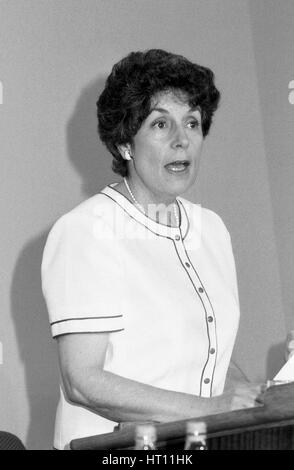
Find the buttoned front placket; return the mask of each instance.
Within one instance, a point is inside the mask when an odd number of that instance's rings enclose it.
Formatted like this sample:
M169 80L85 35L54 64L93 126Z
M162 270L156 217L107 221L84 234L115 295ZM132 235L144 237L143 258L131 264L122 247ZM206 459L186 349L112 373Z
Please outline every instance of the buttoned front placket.
M180 218L180 227L171 227L160 224L149 218L143 213L123 195L115 190L115 182L104 189L102 193L113 200L133 218L139 223L154 234L158 236L167 238L173 243L178 257L188 277L188 282L191 282L198 297L202 303L207 334L208 342L208 347L206 359L203 365L200 381L200 396L209 397L212 395L212 390L215 366L216 366L217 350L216 320L214 311L208 295L195 267L190 260L185 245L185 239L189 230L190 225L187 213L181 202L179 202Z
M195 295L197 295L202 303L205 316L206 327L208 338L208 348L206 361L204 362L200 382L200 396L209 397L212 395L212 390L214 371L216 365L217 347L216 326L216 322L214 310L204 286L195 268L192 264L185 247L184 240L180 229L179 228L173 237L174 245L178 256L195 290Z

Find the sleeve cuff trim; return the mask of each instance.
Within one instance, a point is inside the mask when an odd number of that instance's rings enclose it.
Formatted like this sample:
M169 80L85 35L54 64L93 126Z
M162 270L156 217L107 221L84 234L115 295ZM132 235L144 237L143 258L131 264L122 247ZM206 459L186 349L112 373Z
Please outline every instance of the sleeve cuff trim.
M49 324L52 326L58 323L66 322L71 321L75 321L94 320L99 320L108 319L121 318L124 316L122 315L111 315L113 316L109 316L87 317L77 317L69 318L52 322Z
M64 334L71 333L94 332L109 332L119 330L123 330L124 328L123 315L116 315L118 316L106 317L101 317L81 318L69 319L55 322L51 324L51 329L53 337Z

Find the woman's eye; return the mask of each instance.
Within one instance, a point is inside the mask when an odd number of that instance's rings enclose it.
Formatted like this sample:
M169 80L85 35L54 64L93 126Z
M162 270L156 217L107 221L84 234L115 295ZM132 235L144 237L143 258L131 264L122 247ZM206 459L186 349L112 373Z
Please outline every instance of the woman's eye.
M156 121L153 125L153 127L159 127L157 128L161 129L166 127L166 121L162 120L158 121Z
M193 120L188 122L188 127L193 129L199 127L199 123L198 120Z

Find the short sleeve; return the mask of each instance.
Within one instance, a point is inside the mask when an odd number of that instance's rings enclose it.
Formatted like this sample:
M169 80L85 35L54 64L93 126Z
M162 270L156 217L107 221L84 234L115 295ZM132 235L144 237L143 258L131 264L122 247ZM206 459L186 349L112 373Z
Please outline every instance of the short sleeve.
M110 236L100 236L103 231L107 234L101 218L79 213L68 213L58 220L49 233L44 250L41 269L43 294L46 301L53 338L62 334L85 332L108 332L119 331L123 329L123 318L119 290L121 285L120 280L120 262L115 237Z
M213 211L205 208L205 212L209 220L209 230L213 235L216 241L216 245L217 249L215 253L215 257L219 260L222 267L223 272L223 276L226 281L228 286L232 291L239 309L240 309L238 286L237 272L231 237L226 225L220 216Z
M227 252L228 264L230 268L231 278L231 282L236 300L237 302L240 309L239 297L238 286L237 273L235 259L233 251L232 243L230 234L226 227L225 227L228 244Z
M237 303L240 309L239 297L238 286L237 273L235 260L232 243L231 237L229 232L226 226L221 217L216 214L216 215L223 232L224 237L224 241L222 245L223 247L224 256L226 261L225 263L228 269L228 276L229 282L228 282L232 289ZM222 232L220 228L219 233Z

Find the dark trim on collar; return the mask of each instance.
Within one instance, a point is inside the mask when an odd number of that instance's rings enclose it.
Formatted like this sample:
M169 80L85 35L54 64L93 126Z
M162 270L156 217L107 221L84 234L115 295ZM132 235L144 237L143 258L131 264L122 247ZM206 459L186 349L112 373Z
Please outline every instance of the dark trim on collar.
M167 235L163 235L154 231L148 226L147 226L141 221L137 220L137 218L130 214L122 205L109 195L104 193L100 193L102 194L106 197L113 201L116 204L132 219L143 226L155 235L159 237L163 237L173 240L173 238ZM144 215L143 213L142 215ZM154 223L156 223L155 221ZM169 226L168 228L170 228Z
M181 205L182 210L181 209L179 211L182 216L182 211L185 213L186 220L187 222L186 227L186 231L182 238L184 241L189 231L190 227L190 221L188 217L186 209L182 201L178 200L177 199L177 203ZM181 224L180 222L180 226L181 228Z
M179 223L180 223L179 227L174 227L158 223L152 219L147 216L142 212L130 201L125 196L115 189L115 185L118 183L111 183L103 189L100 193L110 198L124 210L128 215L134 219L139 223L143 225L149 230L157 235L172 239L183 229L185 236L187 235L190 225L187 213L182 202L178 200L176 200L179 210Z

